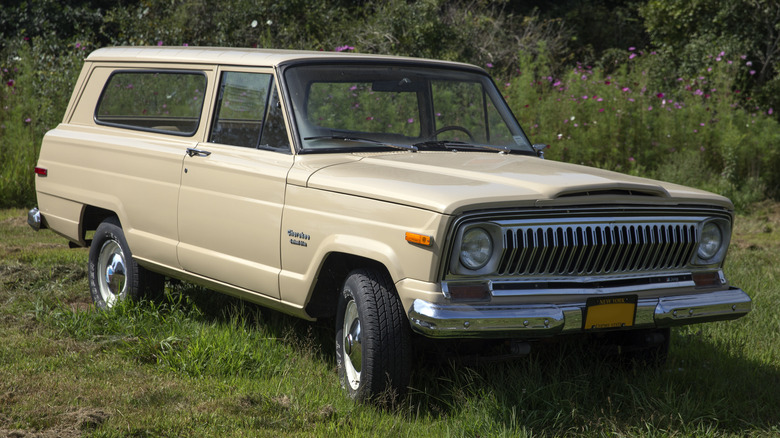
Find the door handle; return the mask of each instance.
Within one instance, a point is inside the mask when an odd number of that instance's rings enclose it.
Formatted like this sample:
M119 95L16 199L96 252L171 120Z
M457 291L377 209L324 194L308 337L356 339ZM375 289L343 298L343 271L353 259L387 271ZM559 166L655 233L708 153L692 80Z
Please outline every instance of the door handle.
M202 157L206 157L210 155L211 153L210 151L206 151L193 148L187 148L187 153L190 157L197 156Z

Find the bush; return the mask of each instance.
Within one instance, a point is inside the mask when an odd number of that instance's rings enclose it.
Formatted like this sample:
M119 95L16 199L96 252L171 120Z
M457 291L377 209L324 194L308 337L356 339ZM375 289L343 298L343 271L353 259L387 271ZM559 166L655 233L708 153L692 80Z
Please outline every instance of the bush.
M500 29L512 21L499 8L473 19L466 4L441 0L428 0L407 8L406 3L393 1L351 12L336 4L332 26L306 18L329 4L324 0L313 3L306 11L259 0L238 0L198 21L176 9L166 9L167 1L155 0L136 7L116 8L106 13L101 32L114 32L115 39L131 43L163 42L167 44L196 43L227 43L332 49L345 42L344 35L351 35L357 48L407 55L412 54L476 62L486 67L497 79L518 119L535 142L551 144L548 158L674 181L726 194L740 207L766 196L780 198L780 153L774 146L780 143L780 130L772 109L761 109L737 87L752 68L744 55L720 52L702 56L708 61L697 75L680 77L659 55L633 50L611 50L602 57L602 64L593 66L579 64L561 73L562 37L567 36L565 28L533 16L514 23L526 30L516 44L525 48L510 57L501 46L510 46ZM7 42L7 58L0 73L0 207L29 206L35 204L33 169L44 133L59 124L86 53L86 45L53 38L34 37ZM293 22L309 22L305 36L295 40ZM517 62L495 67L489 60L517 58ZM207 0L194 0L193 9L206 8ZM415 24L407 29L401 25L410 20ZM358 15L368 20L358 24ZM329 33L328 29L347 26Z
M34 175L33 171L43 135L61 121L87 51L83 45L60 46L57 42L48 44L41 39L35 38L31 41L18 41L7 62L0 70L0 146L0 208L32 206L35 202Z
M724 52L712 56L710 64L704 71L692 78L675 78L673 87L661 89L653 74L658 62L655 55L631 50L606 73L606 69L579 65L560 78L548 75L544 57L522 59L519 74L504 84L506 97L527 132L537 143L550 143L549 158L605 168L626 173L674 180L675 171L665 170L669 166L691 176L680 182L733 196L743 188L749 192L746 199L779 195L780 179L775 170L780 168L780 155L774 146L780 141L780 128L771 116L772 110L761 111L733 85L745 66L739 56L729 57ZM683 163L691 167L679 169Z

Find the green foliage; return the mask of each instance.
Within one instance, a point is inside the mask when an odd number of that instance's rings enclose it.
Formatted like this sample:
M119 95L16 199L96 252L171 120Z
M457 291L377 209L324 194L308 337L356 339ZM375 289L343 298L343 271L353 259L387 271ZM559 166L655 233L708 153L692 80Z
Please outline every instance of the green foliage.
M13 46L15 41L22 38L27 41L39 37L44 44L56 45L60 41L78 38L85 40L90 40L96 38L94 30L99 29L102 22L102 10L115 5L114 0L25 0L12 5L4 4L0 9L0 51L9 46ZM106 40L98 39L105 45Z
M505 84L505 94L523 126L536 142L551 144L546 157L679 182L733 196L745 189L744 201L762 199L765 193L774 196L780 194L780 180L775 169L780 168L780 155L775 146L780 140L780 130L776 121L758 107L744 108L751 105L750 100L734 88L734 82L746 67L725 55L713 54L708 65L692 77L679 77L667 88L653 81L653 69L657 67L660 57L653 53L645 54L634 50L623 53L622 60L613 65L609 74L603 69L579 65L560 78L546 75L546 65L528 57L521 64L521 74Z
M13 54L0 68L0 206L31 206L35 200L33 168L36 162L41 141L45 133L56 126L62 119L75 83L87 52L84 45L70 45L50 42L34 37L31 42L15 41Z
M742 90L750 91L764 106L777 108L780 104L779 92L780 76L780 3L775 0L731 0L715 2L703 0L650 0L639 8L652 42L663 56L665 62L670 65L677 74L691 75L706 67L713 51L723 51L734 59L738 55L745 55L741 62L750 64L750 68L741 73L733 85Z
M269 0L143 0L118 3L94 0L59 3L48 0L36 0L0 9L2 55L0 97L0 206L29 206L35 203L32 171L43 134L60 121L88 47L105 44L212 45L361 51L451 59L483 65L496 77L523 126L536 142L552 144L547 157L640 175L665 178L730 195L740 206L763 195L780 197L779 153L773 145L779 144L776 108L780 89L778 68L780 24L778 2L759 0L641 2L602 0L587 2L565 1L559 4L519 5L506 2L443 0L370 2L330 0L276 2ZM629 59L621 42L642 41L642 18L658 50ZM613 45L600 45L582 34L583 30L603 32L614 28ZM599 63L571 66L573 53ZM679 163L695 164L701 171L686 172Z

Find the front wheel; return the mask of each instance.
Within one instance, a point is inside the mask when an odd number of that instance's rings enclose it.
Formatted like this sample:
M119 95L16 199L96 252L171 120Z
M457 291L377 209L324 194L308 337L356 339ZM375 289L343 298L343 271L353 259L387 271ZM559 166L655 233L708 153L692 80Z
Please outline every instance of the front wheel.
M406 316L391 280L387 274L373 270L358 269L348 275L339 298L336 326L336 356L341 383L351 398L360 401L387 402L391 404L404 395L409 381L411 369L411 334Z
M95 305L100 308L109 308L126 298L137 299L143 296L154 296L162 292L164 285L164 279L161 275L147 270L136 263L126 241L118 219L111 217L102 222L96 230L89 253L89 263L88 267L90 292Z

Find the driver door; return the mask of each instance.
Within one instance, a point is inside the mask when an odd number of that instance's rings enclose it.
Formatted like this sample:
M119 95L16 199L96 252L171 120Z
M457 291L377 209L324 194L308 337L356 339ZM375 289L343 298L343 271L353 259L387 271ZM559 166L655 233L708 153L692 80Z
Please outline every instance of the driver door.
M274 78L270 70L230 68L221 70L218 94L207 142L189 150L184 162L178 209L179 244L177 252L181 266L192 273L278 299L279 290L281 218L284 202L286 178L293 161L277 98Z

